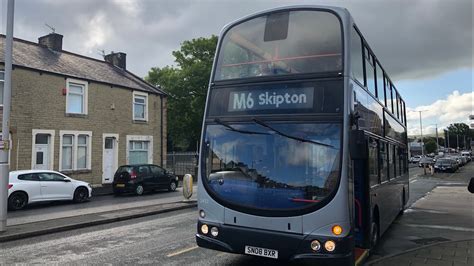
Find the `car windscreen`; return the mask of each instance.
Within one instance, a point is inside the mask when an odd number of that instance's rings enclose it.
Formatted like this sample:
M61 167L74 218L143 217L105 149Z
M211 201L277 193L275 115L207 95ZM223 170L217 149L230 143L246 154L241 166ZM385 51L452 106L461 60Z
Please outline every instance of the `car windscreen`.
M273 212L300 210L320 204L336 190L340 176L341 140L341 123L297 123L259 122L253 123L229 123L206 125L203 151L202 172L203 180L206 184L207 189L221 201L250 210L263 210Z

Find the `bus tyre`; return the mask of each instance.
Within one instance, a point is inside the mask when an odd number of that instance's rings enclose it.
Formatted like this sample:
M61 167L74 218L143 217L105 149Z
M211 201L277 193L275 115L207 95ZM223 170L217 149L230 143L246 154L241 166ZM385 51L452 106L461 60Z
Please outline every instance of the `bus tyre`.
M371 248L375 248L379 240L379 228L377 223L376 222L372 222L371 227L371 233L370 244Z

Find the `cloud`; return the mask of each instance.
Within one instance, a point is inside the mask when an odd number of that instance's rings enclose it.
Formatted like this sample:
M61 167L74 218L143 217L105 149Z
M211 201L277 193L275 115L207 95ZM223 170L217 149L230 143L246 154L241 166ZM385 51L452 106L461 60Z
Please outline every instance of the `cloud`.
M179 49L180 44L185 40L219 33L225 24L254 12L283 5L315 4L314 0L302 0L298 1L286 0L244 0L240 1L218 0L193 1L189 0L136 1L128 0L70 0L66 1L48 0L17 0L15 10L15 35L20 38L36 41L38 37L50 32L44 23L54 26L57 32L64 35L64 48L70 51L98 58L102 57L97 50L122 51L128 54L127 61L129 69L143 77L152 66L162 67L174 63L171 51ZM473 68L472 38L472 0L447 1L443 0L367 0L363 1L331 0L319 0L316 4L334 5L348 8L362 32L388 72L393 79L424 78L461 68Z
M464 93L462 94L455 90L444 99L438 100L429 105L419 106L415 108L407 108L408 135L420 135L419 114L420 110L422 113L423 133L431 134L435 132L435 122L438 127L438 132L441 132L441 129L446 127L453 123L463 123L470 124L469 115L474 114L474 92Z

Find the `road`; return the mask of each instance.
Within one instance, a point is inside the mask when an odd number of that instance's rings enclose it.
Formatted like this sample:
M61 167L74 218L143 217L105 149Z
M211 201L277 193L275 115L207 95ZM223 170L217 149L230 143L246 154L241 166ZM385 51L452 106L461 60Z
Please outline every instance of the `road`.
M117 197L112 195L104 196L98 196L94 197L88 202L77 204L68 201L38 204L29 206L24 210L8 212L8 225L13 225L52 219L66 217L71 217L80 215L110 211L138 207L150 206L163 203L175 202L183 200L182 192L182 188L178 188L176 192L161 191L146 193L139 197L132 195L122 195ZM197 186L194 186L194 191L197 191ZM192 199L196 198L195 194Z
M29 264L37 263L46 264L102 264L106 263L117 264L202 265L259 265L271 263L275 265L290 265L283 261L273 261L252 257L230 254L198 248L195 244L194 236L196 228L197 209L190 209L104 225L53 234L0 244L0 264L24 263ZM419 212L421 199L438 184L459 189L456 185L466 182L470 174L474 173L474 162L454 174L438 174L434 177L423 177L421 169L411 167L410 194L410 204L419 207L407 210L404 216L398 219L381 239L381 244L372 258L383 256L411 247L424 244L422 240L426 240L428 235L443 236L440 238L453 240L467 236L463 227L451 229L447 228L420 228L409 226L413 224L412 214ZM134 201L135 197L117 199L126 201ZM435 212L430 214L446 218L442 213ZM432 221L433 217L428 214L421 216ZM104 197L102 201L107 202L113 198ZM54 206L62 208L69 205ZM48 208L39 208L45 212ZM468 230L467 234L474 232Z

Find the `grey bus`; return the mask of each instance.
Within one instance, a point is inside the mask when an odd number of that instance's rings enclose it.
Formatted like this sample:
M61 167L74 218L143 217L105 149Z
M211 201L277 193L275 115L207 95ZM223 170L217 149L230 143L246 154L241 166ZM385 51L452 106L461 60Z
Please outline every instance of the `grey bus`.
M221 32L211 75L203 124L198 173L198 218L196 239L198 246L221 251L287 260L308 259L338 261L353 264L375 246L382 234L403 210L408 200L408 170L405 103L377 58L355 24L349 12L342 8L313 6L298 6L272 9L249 16L229 24Z

